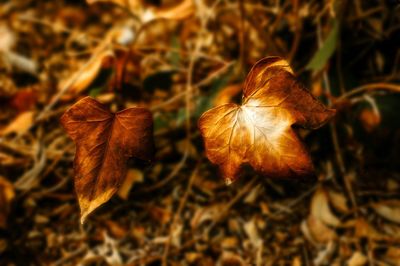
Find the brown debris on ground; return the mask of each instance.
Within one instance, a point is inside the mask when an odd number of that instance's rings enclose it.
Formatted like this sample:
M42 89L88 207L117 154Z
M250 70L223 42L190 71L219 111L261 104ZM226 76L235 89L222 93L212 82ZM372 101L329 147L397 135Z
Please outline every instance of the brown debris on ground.
M395 0L355 1L162 0L158 1L143 0L59 1L8 0L0 4L0 265L322 265L400 265L400 113L400 49L400 2ZM280 179L260 175L245 165L240 179L227 187L217 169L207 160L197 122L201 115L212 107L230 102L239 103L245 78L253 64L265 56L280 56L288 61L299 79L318 98L337 111L335 118L318 131L299 130L310 152L318 178ZM151 110L154 122L155 160L151 165L129 160L125 180L116 194L88 217L85 224L80 225L80 211L73 184L75 146L59 123L60 116L75 102L90 95L114 112L138 106Z

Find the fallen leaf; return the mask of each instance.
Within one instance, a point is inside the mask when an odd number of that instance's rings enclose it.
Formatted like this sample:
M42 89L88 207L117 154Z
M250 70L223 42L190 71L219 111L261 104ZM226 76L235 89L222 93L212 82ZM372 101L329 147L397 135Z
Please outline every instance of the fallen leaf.
M256 226L256 221L254 218L244 223L243 227L244 231L247 235L249 238L251 243L254 248L259 248L261 245L263 240L258 231L257 224Z
M0 52L10 51L17 41L16 35L4 22L0 24L0 34L2 37L0 41Z
M350 211L347 205L347 200L345 196L342 193L334 191L335 190L328 190L327 193L328 191L329 200L333 207L337 210L343 213L347 213L346 214Z
M124 7L128 7L130 9L134 9L139 7L142 6L143 2L144 1L138 0L87 0L88 5L89 4L92 4L98 2L108 2L116 4Z
M118 239L121 239L127 235L128 233L127 229L126 229L121 225L118 223L111 220L106 220L105 223L111 236Z
M94 52L92 56L87 63L80 68L75 74L68 79L60 83L60 88L68 86L69 88L69 93L73 96L78 94L85 90L95 79L98 75L103 65L109 61L114 59L114 54L111 49L106 49L101 47Z
M363 218L359 218L355 221L354 228L355 230L354 235L359 238L366 238L374 240L383 240L387 238L387 237L379 232Z
M327 108L313 97L296 79L287 61L277 57L266 57L255 64L247 77L243 91L242 106L230 103L213 108L203 114L199 121L199 127L205 142L206 155L212 163L219 165L225 179L229 183L235 180L242 164L248 163L257 171L272 177L298 177L311 175L313 171L313 165L306 149L291 126L295 125L312 129L319 128L333 116L335 111Z
M389 221L394 222L400 224L400 200L390 200L392 201L388 201L376 203L372 205L373 208L375 212L381 216Z
M10 106L16 109L17 111L22 112L28 111L32 109L36 103L38 98L37 93L36 91L30 88L26 89L25 89L17 91L13 96L10 101Z
M137 169L129 169L127 173L124 181L118 191L118 196L123 199L126 200L128 199L129 193L132 187L135 183L139 183L143 182L143 172Z
M368 260L366 256L360 252L358 252L358 251L354 253L348 261L347 264L349 266L362 266L367 264Z
M194 1L192 0L182 0L180 3L174 6L165 8L149 8L145 14L144 13L143 20L146 22L158 19L164 19L181 20L185 19L189 17L194 14L195 8Z
M319 188L315 193L311 201L311 215L315 217L320 220L327 225L333 226L334 227L338 227L341 223L339 219L333 214L331 209L329 205L329 198L327 193L323 188Z
M199 227L204 223L208 221L212 222L217 220L219 216L219 214L223 211L223 207L224 208L222 204L214 204L214 205L197 209L194 214L190 222L191 228L195 229Z
M233 250L237 248L239 244L239 242L238 238L234 236L229 236L231 237L226 237L221 240L221 248L224 249L233 249Z
M291 266L300 266L302 265L301 261L301 257L297 256L293 258Z
M333 258L337 248L337 245L335 241L330 241L322 248L324 249L319 250L317 255L314 259L313 261L313 265L317 266L328 265L333 265L328 262L331 262L332 258Z
M106 109L106 107L90 97L86 97L76 103L64 113L61 119L61 123L67 132L76 144L76 152L74 164L75 176L75 187L81 210L81 223L83 223L88 215L95 209L110 199L113 194L117 192L126 175L127 167L126 162L129 157L134 157L141 160L148 161L152 159L153 152L152 125L152 115L147 109L141 108L131 108L120 111L116 113L112 113Z
M192 266L192 264L196 265L195 263L199 261L203 258L203 254L195 252L189 252L185 253L185 260L191 264Z
M28 111L21 113L7 126L4 129L0 130L0 136L4 136L12 133L16 133L17 135L21 135L25 133L32 125L34 120L34 112L32 111Z
M167 224L170 220L171 222L171 218L173 215L173 213L168 209L156 206L149 206L147 210L147 211L154 221L156 221L160 223L161 224Z
M336 239L337 235L334 230L322 222L321 220L317 218L312 215L310 215L301 225L301 229L303 233L308 240L315 245L323 244L327 244L327 243Z
M390 246L389 246L384 256L386 262L389 263L390 263L396 266L400 266L400 247Z
M15 193L13 185L8 180L1 176L0 177L0 228L6 228L7 224L8 215L10 211L10 205L15 196Z
M216 265L225 266L230 266L234 265L241 266L247 265L243 259L240 256L228 251L223 251L222 255L221 255L216 264ZM211 265L213 264L209 264L207 265Z

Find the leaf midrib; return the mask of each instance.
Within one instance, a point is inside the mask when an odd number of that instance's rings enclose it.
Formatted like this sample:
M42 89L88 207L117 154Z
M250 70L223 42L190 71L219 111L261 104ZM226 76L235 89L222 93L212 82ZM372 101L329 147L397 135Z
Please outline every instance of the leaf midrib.
M109 145L110 141L112 138L112 134L114 130L114 126L116 119L116 115L112 113L111 112L112 117L109 119L112 119L111 125L108 127L109 131L106 142L106 147L101 159L100 167L95 176L95 181L94 186L92 191L91 189L90 197L89 197L91 201L93 200L95 193L97 190L98 183L100 178L99 179L99 174L102 172L104 164L105 158L108 156L106 156L109 150Z

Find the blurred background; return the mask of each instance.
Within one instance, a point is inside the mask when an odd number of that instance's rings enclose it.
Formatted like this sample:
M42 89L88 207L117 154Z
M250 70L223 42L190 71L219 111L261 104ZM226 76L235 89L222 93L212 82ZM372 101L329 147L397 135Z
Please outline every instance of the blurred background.
M319 1L287 0L86 0L63 1L3 0L0 4L0 265L348 265L400 265L400 2L396 0L327 0ZM197 127L197 120L207 109L229 102L240 102L243 82L252 65L261 58L276 55L287 59L301 82L326 105L337 110L337 116L318 131L300 133L310 151L316 170L316 177L303 180L284 180L258 175L250 168L245 168L236 182L227 187L217 169L205 157L203 143ZM118 193L108 202L91 214L84 225L80 225L80 212L73 185L73 160L76 147L59 124L61 114L78 100L88 95L107 105L113 112L134 106L148 107L154 114L155 161L149 166L130 161L126 178Z

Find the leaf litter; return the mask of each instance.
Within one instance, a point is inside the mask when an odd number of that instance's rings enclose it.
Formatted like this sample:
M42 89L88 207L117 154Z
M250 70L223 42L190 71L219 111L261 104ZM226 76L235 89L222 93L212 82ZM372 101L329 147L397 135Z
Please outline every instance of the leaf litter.
M400 257L399 195L400 181L398 165L399 148L398 104L399 60L398 47L393 40L399 31L399 9L396 1L367 2L313 1L197 1L175 0L151 1L25 1L4 1L0 7L0 152L0 262L5 265L348 265L398 265ZM227 188L216 168L206 158L201 134L196 126L198 117L210 107L237 103L245 76L256 62L267 56L279 56L287 61L296 77L295 84L303 84L329 108L338 110L336 116L317 131L300 133L318 179L310 177L286 179L273 178L272 172L265 176L244 164L235 182ZM116 194L89 215L81 227L79 205L75 192L73 163L76 147L57 122L63 113L89 94L107 106L107 112L115 113L128 108L146 108L152 111L154 119L155 160L150 166L124 155L120 163L127 166L119 178L120 188L112 192ZM164 73L172 73L166 83L145 86L147 78L158 77ZM95 136L95 131L89 131L85 137ZM298 133L298 125L288 125ZM263 86L251 86L251 90Z

